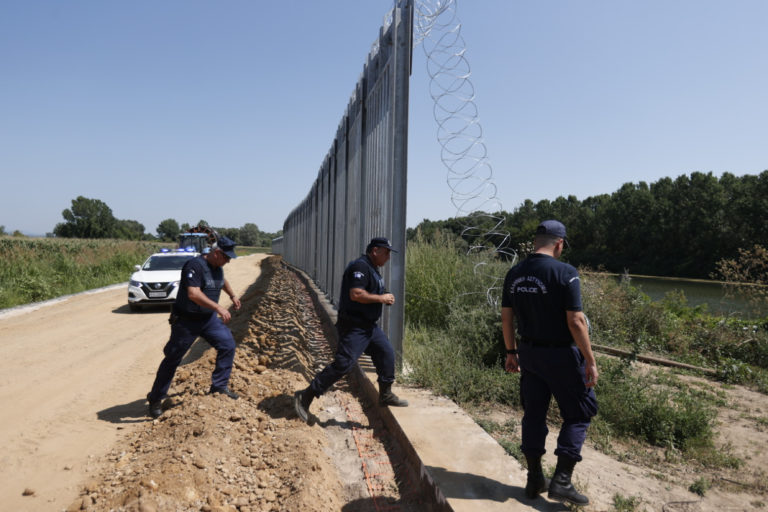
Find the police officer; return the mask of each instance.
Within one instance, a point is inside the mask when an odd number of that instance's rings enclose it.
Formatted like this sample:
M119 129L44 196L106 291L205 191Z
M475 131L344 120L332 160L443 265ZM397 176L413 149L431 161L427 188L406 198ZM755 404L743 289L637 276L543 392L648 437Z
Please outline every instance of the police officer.
M538 225L534 241L534 254L509 270L505 278L502 300L502 324L504 341L507 351L505 366L506 372L521 372L520 390L524 413L522 421L522 451L527 460L528 470L525 495L533 499L548 488L548 498L577 505L587 505L590 499L574 490L571 479L575 464L582 460L580 453L591 419L597 412L597 403L593 388L597 382L598 372L590 341L587 321L582 309L579 274L573 266L558 261L567 242L565 225L556 220L547 220ZM548 432L546 421L551 396L557 401L563 421L557 442L557 464L552 481L544 477L541 464ZM515 339L515 322L520 343Z
M209 393L221 393L233 399L239 398L237 394L229 389L228 384L235 353L235 341L229 328L223 324L230 322L231 314L217 303L222 289L230 296L236 310L242 305L224 276L223 266L236 256L234 241L221 235L208 253L191 259L182 267L180 287L169 321L171 328L170 338L164 349L165 356L160 365L151 391L147 396L150 417L156 418L163 414L162 401L166 396L176 370L182 359L196 338L200 336L216 349L217 357Z
M390 390L395 378L395 356L393 348L386 335L377 324L382 312L382 304L390 305L395 302L395 297L386 290L378 268L384 265L390 258L390 252L394 250L387 238L377 237L371 240L362 256L348 264L343 274L337 321L338 345L334 361L318 374L314 378L306 389L297 391L294 396L294 404L297 414L303 421L308 422L310 405L314 398L321 396L336 382L352 370L358 359L364 353L370 355L377 372L379 387L379 404L390 406L408 406L407 401L402 400Z

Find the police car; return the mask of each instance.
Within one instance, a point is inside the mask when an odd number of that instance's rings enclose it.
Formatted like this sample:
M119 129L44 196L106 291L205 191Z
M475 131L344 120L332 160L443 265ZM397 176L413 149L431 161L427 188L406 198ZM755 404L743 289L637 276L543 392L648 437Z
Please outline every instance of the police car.
M135 265L135 271L130 278L128 290L128 305L132 311L140 310L142 306L156 304L172 304L177 296L181 274L181 270L186 261L201 254L188 247L187 249L169 250L165 249L161 252L153 254L141 265Z

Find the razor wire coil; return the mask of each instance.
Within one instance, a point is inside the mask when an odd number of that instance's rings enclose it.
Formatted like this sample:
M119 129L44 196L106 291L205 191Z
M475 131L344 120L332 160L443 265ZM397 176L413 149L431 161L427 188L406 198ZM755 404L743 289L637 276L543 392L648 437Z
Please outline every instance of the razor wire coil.
M465 41L461 34L462 25L457 13L457 0L422 0L415 3L414 44L420 45L426 58L426 67L429 78L429 92L433 102L433 116L437 125L437 140L441 149L441 160L447 171L446 182L451 192L451 202L456 209L456 217L465 217L469 221L462 226L461 237L469 242L469 253L487 251L492 248L493 252L506 255L514 264L517 260L517 252L510 247L511 235L503 229L505 218L495 213L504 211L493 176L493 170L483 136L483 131L476 102L476 92L471 77L471 70ZM489 279L492 284L485 292L489 303L496 304L495 293L500 277L482 273L484 263L474 266L475 275ZM490 219L491 228L485 227Z

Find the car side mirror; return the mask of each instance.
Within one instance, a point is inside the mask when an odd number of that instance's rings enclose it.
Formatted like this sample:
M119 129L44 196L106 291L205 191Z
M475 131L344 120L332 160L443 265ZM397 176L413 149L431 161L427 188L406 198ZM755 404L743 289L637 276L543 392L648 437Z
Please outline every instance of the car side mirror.
M134 267L134 271L139 271L141 270L141 266L139 265L135 265Z

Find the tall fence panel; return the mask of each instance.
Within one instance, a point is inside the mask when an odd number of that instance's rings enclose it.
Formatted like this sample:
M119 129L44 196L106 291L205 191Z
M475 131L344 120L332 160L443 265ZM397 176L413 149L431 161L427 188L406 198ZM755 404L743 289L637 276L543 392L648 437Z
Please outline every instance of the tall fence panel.
M393 343L399 361L402 354L404 311L407 156L408 101L412 56L413 0L397 0L371 50L330 149L307 196L289 215L284 223L282 240L276 240L274 244L286 261L305 271L328 296L332 303L338 306L341 275L347 263L361 254L371 237L382 236L389 237L399 252L393 253L388 268L382 270L386 286L396 297L395 305L385 309L381 324Z

